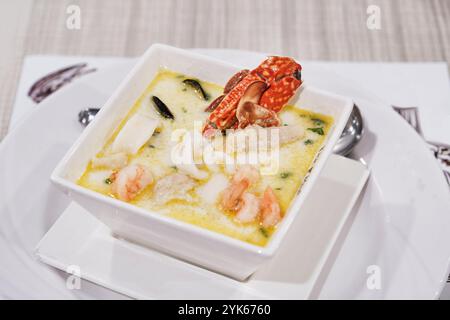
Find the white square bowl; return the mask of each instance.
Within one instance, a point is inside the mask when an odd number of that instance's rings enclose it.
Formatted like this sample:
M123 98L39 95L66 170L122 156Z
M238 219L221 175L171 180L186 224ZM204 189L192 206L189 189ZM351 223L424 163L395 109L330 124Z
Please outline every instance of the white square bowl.
M310 172L269 242L264 248L187 223L111 198L77 185L76 181L83 173L88 163L102 148L107 140L162 67L210 82L224 85L233 74L242 68L211 58L180 49L155 43L146 52L108 100L101 110L59 163L51 175L51 180L56 184L70 197L104 223L118 236L150 247L183 260L229 276L239 280L244 280L249 276L261 265L275 254L294 219L301 212L300 208L343 129L351 112L353 104L352 100L312 88L304 84L299 92L289 103L312 111L329 115L334 118L334 123L321 150L317 156Z

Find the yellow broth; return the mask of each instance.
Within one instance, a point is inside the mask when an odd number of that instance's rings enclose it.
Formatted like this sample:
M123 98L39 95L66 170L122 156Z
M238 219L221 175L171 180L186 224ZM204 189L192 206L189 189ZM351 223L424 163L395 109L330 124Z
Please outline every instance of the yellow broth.
M170 165L170 141L172 132L177 129L194 130L194 121L204 121L208 115L204 110L214 98L222 94L223 87L212 83L199 81L210 97L208 101L201 100L195 92L181 82L188 76L162 69L135 104L127 116L113 133L108 141L98 155L107 154L115 137L126 122L135 112L141 110L162 120L162 126L136 154L129 157L129 164L137 163L149 166L156 181L169 174L177 172L177 168ZM280 146L279 171L272 175L262 175L259 181L248 190L260 197L267 186L271 186L279 201L282 213L284 215L307 174L333 123L332 117L291 106L285 106L279 115L284 125L301 125L306 129L304 137L296 141ZM199 194L207 180L201 181L195 180L195 188L189 192L191 200L173 200L161 206L153 198L151 185L142 191L131 203L142 208L178 219L259 246L265 246L276 228L265 229L257 222L244 224L235 220L233 213L224 211L217 201L212 203ZM90 163L78 181L79 185L114 198L107 179L113 171L106 168L93 168ZM154 95L163 100L175 116L174 120L164 119L157 113L150 99ZM209 172L210 176L220 174L230 180L230 176L222 167L219 173ZM208 170L205 166L201 170Z

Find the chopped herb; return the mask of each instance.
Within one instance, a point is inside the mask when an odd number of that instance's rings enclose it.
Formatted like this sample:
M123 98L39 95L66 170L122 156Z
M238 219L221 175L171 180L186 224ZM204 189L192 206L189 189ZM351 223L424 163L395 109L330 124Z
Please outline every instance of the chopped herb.
M301 119L302 118L305 118L307 116L303 114L300 114Z
M317 118L311 118L311 119L314 123L316 126L322 126L326 123L322 120Z
M288 126L288 124L283 124L283 126Z
M174 170L178 170L177 166L172 166L170 167Z
M106 178L104 181L105 183L109 185L112 184L113 181L109 178Z
M268 232L265 228L261 227L259 228L261 229L259 229L262 234L265 238L268 238L269 237L269 233Z
M277 188L274 189L277 190L279 191L283 189L281 187L277 187Z
M314 141L310 139L308 139L304 141L305 146L306 145L310 145L314 143Z
M183 88L182 91L185 92L187 91L187 88Z
M280 177L283 179L285 179L289 177L290 175L291 177L291 173L289 172L284 172L280 174Z
M187 113L187 109L183 107L182 106L182 111L185 113Z
M151 148L155 148L155 146L151 144L148 146Z
M320 135L324 135L324 131L323 128L319 127L317 128L310 128L306 129L309 130Z

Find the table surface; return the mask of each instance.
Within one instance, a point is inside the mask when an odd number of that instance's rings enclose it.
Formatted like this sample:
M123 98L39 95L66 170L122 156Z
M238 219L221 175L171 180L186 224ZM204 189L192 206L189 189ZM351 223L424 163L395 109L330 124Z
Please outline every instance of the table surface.
M1 0L0 5L0 75L0 139L6 134L23 59L27 54L52 54L134 56L141 54L151 43L160 42L180 47L227 48L251 50L289 55L302 59L348 61L450 61L450 1L446 0L280 0L229 0L214 1L204 0L138 0L134 1L116 0L79 0L75 1L47 0L31 0L11 1ZM367 27L368 7L375 3L380 9L380 30L372 30ZM80 29L68 29L66 23L69 17L68 8L74 2L80 7Z

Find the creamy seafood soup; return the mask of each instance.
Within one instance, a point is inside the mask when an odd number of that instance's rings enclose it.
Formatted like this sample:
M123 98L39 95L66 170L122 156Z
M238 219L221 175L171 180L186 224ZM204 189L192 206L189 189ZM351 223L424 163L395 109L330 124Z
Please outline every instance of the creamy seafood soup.
M213 132L205 132L205 123L211 127L211 114L232 93L224 93L223 87L168 70L162 68L154 79L96 156L91 160L82 176L78 179L78 184L89 189L148 210L150 214L166 215L259 246L265 246L282 219L309 171L333 123L333 119L328 116L311 112L307 110L288 105L282 106L281 111L268 113L257 104L261 97L250 96L249 88L244 90L245 95L252 104L239 102L235 116L237 120L226 130L213 127ZM238 136L256 131L257 151L260 146L259 134L265 134L270 142L264 150L277 157L276 166L268 168L267 160L239 162L238 157L247 159L251 149L249 139L233 145L230 141L238 141ZM211 161L205 161L205 150L221 156ZM196 152L199 144L204 152ZM236 84L227 84L233 91ZM244 118L249 121L244 127ZM268 90L266 86L260 92ZM278 140L271 140L273 136Z

